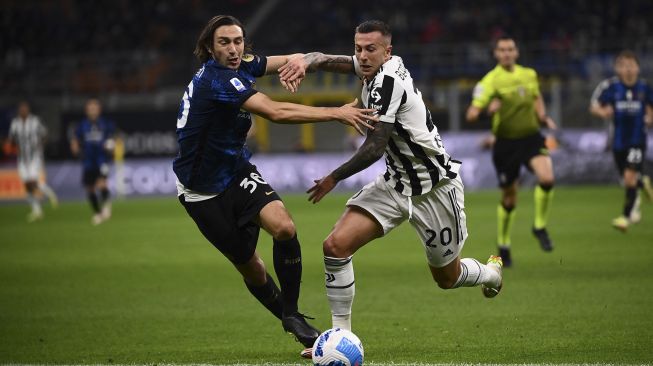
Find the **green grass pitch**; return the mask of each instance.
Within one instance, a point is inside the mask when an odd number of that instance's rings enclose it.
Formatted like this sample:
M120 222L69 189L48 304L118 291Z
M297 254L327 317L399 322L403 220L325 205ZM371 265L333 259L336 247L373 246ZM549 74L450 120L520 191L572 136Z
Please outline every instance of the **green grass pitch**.
M97 228L90 225L90 210L84 202L65 203L55 211L46 208L46 219L30 225L25 222L26 205L0 205L0 363L61 364L219 364L310 363L297 358L302 346L282 331L281 325L250 296L236 271L201 235L174 197L114 202L114 218ZM610 220L620 212L624 191L615 187L559 187L556 192L549 228L557 248L551 253L542 253L530 232L532 217L532 190L522 189L513 234L513 268L504 271L504 289L496 299L483 299L479 287L443 291L430 279L421 245L408 223L360 250L354 258L357 284L353 318L354 331L365 344L365 363L510 363L584 363L641 364L653 361L653 205L643 203L643 220L624 235L610 227ZM323 329L331 325L324 287L321 243L342 211L347 195L332 195L313 207L302 194L283 197L297 224L304 257L304 271L300 310L317 318L313 323ZM484 261L495 252L495 217L498 190L466 193L466 210L470 235L462 254ZM271 238L262 233L258 249L271 271Z

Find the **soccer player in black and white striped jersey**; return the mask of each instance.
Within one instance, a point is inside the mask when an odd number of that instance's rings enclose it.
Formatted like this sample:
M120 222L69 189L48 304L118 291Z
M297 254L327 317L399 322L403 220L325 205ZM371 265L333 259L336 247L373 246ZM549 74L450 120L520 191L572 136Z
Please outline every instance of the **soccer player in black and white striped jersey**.
M311 53L292 59L280 69L280 81L287 89L294 92L307 71L320 70L347 73L355 72L362 80L362 102L365 107L375 109L380 122L368 132L366 140L351 159L320 180L308 191L310 200L316 204L342 180L368 167L385 154L387 171L350 198L344 213L323 244L327 292L334 326L351 330L351 308L355 292L352 256L357 250L369 242L386 234L406 220L415 228L423 244L433 278L442 289L482 285L485 296L493 297L501 290L501 257L491 256L486 266L471 258L459 258L467 235L463 185L458 172L460 164L448 155L435 125L410 74L400 57L391 55L391 34L388 26L380 21L367 21L357 26L355 36L355 56L339 56Z
M9 131L9 141L18 147L18 169L19 175L25 186L27 194L27 200L30 205L31 210L27 218L28 222L32 222L43 218L43 213L40 202L39 196L40 192L46 195L49 199L53 207L58 203L57 197L53 190L41 178L44 168L43 146L45 137L47 132L39 117L30 113L30 107L28 101L21 101L18 105L18 112L16 117L12 120Z

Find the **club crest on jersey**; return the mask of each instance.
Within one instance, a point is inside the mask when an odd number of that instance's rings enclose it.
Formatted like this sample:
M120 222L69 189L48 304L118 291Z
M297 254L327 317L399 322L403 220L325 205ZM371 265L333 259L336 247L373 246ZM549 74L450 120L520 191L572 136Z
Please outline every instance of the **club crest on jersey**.
M243 60L241 61L249 62L253 61L255 57L251 54L244 54L241 59Z
M374 87L370 93L370 97L373 99L373 103L379 103L381 99L381 87Z
M236 90L240 92L245 90L246 88L242 82L237 78L232 78L230 81L230 82L236 89Z

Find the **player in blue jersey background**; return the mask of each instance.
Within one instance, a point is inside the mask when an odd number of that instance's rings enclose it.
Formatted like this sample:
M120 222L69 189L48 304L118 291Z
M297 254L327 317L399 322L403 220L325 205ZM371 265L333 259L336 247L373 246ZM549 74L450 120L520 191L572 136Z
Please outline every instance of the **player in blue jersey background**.
M320 332L305 321L305 316L297 311L302 270L301 251L295 225L279 196L250 162L251 153L245 144L247 133L251 125L251 112L277 123L298 123L336 121L352 126L362 133L362 128L373 128L367 123L378 119L369 115L373 110L355 108L357 101L337 108L322 108L274 101L254 88L255 78L274 73L291 58L299 55L272 56L268 57L247 53L245 30L240 22L232 16L219 15L212 18L201 32L194 52L202 65L184 92L177 117L177 129L179 152L173 163L173 169L176 175L179 200L204 236L230 260L243 277L246 286L254 297L281 321L283 328L294 335L305 347L311 347ZM273 237L273 257L274 267L281 289L279 289L256 251L258 236L261 227ZM283 85L290 90L297 85Z
M612 147L615 161L625 187L626 194L622 215L614 219L612 223L615 228L626 232L629 225L640 220L638 188L651 184L642 178L647 145L647 125L653 124L653 90L647 82L639 77L639 63L635 54L631 51L622 51L615 60L615 71L618 76L605 81L597 101L591 107L591 113L604 119L612 119L614 124Z
M90 99L86 102L85 109L86 117L76 127L70 142L72 155L81 157L82 163L82 182L84 186L93 211L92 223L96 225L108 220L111 215L110 193L107 184L111 158L110 154L113 149L114 143L113 137L115 132L115 126L113 122L101 115L101 105L98 99Z

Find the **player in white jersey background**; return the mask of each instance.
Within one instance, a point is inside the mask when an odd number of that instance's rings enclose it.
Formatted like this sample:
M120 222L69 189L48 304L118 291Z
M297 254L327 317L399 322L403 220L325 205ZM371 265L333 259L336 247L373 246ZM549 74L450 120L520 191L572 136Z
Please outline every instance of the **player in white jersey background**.
M458 172L460 163L450 158L419 92L401 58L391 55L391 34L388 26L382 21L366 21L355 28L355 56L339 56L310 53L292 60L280 69L280 80L291 91L296 91L297 82L302 80L306 71L321 70L346 73L354 72L363 80L362 101L365 108L376 108L380 121L368 132L366 140L350 160L316 183L309 191L309 200L316 204L342 180L368 167L385 154L387 171L357 193L348 201L345 211L323 244L326 278L327 295L331 309L333 326L351 330L351 309L355 291L352 255L365 244L386 234L406 220L414 227L422 241L431 273L438 286L444 289L483 285L483 292L488 298L497 295L502 286L501 257L491 256L486 266L471 258L460 258L460 253L467 237L463 185Z
M47 131L38 116L31 114L28 101L21 101L18 105L17 112L17 116L12 120L9 131L9 141L18 147L18 154L17 158L19 175L25 186L27 194L27 199L32 211L28 214L27 221L32 222L43 218L43 211L40 202L40 195L45 194L54 208L57 204L57 198L54 192L41 177L44 171L44 156L43 151L45 139Z

